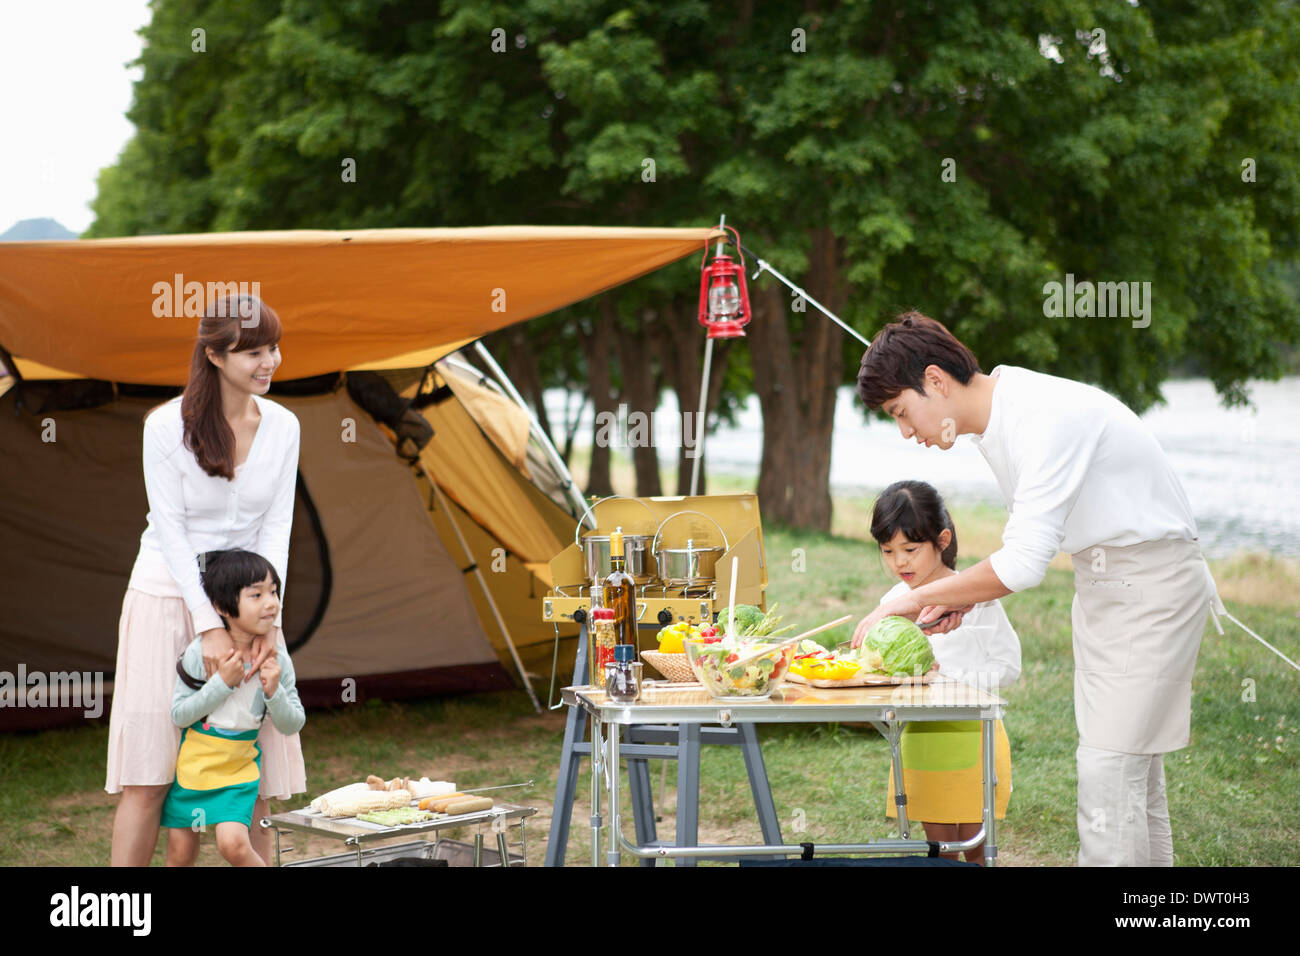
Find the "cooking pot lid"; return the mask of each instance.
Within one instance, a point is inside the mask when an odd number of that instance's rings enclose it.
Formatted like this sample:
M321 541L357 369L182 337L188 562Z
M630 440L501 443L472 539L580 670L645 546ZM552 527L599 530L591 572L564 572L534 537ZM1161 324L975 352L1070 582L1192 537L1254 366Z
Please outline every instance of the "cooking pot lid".
M694 547L692 539L688 539L686 548L659 548L659 554L691 554L710 553L715 552L720 553L724 552L724 548L716 546L702 547Z

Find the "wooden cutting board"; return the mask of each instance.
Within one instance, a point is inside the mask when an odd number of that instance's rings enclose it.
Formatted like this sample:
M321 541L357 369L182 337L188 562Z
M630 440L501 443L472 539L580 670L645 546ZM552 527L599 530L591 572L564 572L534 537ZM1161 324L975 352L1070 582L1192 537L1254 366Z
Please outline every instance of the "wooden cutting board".
M810 680L793 673L787 673L785 681L821 688L843 688L888 685L929 684L939 672L933 669L920 677L908 675L898 675L894 676L860 671L852 677L839 680L816 679Z

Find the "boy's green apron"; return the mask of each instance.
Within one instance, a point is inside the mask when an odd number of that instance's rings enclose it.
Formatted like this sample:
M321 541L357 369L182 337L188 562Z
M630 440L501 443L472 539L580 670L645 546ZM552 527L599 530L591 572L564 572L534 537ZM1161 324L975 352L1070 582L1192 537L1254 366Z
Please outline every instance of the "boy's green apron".
M176 777L163 804L161 826L171 828L208 827L220 822L239 822L251 826L254 806L259 792L261 751L256 742L259 733L257 729L241 732L222 732L199 721L185 729L177 760Z

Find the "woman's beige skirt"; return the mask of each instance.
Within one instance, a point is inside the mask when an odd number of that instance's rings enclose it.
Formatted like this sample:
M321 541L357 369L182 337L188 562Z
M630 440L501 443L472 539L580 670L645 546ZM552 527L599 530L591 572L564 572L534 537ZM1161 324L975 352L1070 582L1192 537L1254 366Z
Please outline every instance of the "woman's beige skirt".
M196 636L184 599L159 597L129 588L125 595L119 626L119 640L110 721L105 790L116 794L126 786L168 785L173 781L182 731L171 720L171 702L177 677L176 664L183 650ZM260 796L281 799L306 791L305 770L299 734L283 735L267 719L257 737L262 753ZM277 628L277 643L284 648L284 638Z

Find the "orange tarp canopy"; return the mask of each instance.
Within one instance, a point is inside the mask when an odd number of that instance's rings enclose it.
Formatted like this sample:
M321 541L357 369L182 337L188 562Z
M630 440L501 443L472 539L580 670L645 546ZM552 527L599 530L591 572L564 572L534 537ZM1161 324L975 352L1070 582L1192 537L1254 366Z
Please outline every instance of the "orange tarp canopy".
M80 377L144 384L185 385L199 316L187 314L206 302L210 283L244 283L277 311L283 323L281 381L348 369L422 366L492 331L567 306L701 250L707 240L719 234L717 229L504 226L467 228L221 233L92 240L0 243L0 340L24 377Z

